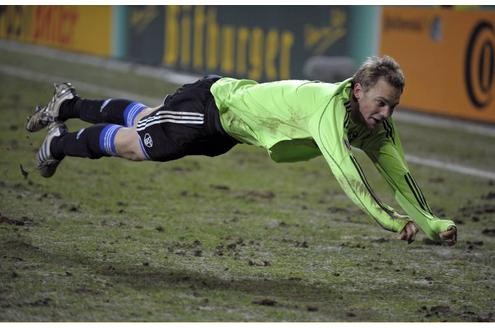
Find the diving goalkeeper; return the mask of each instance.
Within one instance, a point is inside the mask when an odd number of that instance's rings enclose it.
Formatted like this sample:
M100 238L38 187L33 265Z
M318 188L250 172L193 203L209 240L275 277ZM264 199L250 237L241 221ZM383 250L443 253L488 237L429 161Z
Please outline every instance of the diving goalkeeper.
M95 159L105 156L114 156L131 160L172 161L188 155L216 156L223 154L240 142L264 148L275 162L291 162L307 160L323 155L338 182L351 200L385 229L400 234L400 238L412 243L418 230L416 224L431 239L454 246L457 238L457 228L452 220L435 217L418 184L409 171L397 131L391 116L400 99L405 84L403 74L398 64L390 56L368 58L351 78L335 84L298 80L288 80L265 83L217 76L208 76L191 84L185 84L173 94L166 97L160 106L152 108L135 101L120 99L90 100L79 97L70 83L55 84L55 94L47 106L37 107L34 114L28 118L26 129L32 133L48 126L48 133L37 154L37 166L42 176L51 177L65 156L71 156ZM407 215L401 215L377 198L352 152L351 146L362 149L369 157L393 191L395 198ZM68 132L64 122L72 118L78 118L94 124L77 132Z

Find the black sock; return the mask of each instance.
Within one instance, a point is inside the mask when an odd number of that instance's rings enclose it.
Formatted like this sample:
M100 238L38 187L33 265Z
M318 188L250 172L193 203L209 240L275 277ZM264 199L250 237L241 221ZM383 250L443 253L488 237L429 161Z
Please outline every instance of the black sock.
M53 138L50 147L52 155L57 159L62 159L66 156L81 157L96 159L100 158L103 156L118 156L115 147L115 136L117 132L122 126L111 124L97 124L87 128L83 129L77 132L69 133L62 136Z
M70 118L79 118L87 122L94 123L111 123L124 126L132 126L135 118L141 111L148 107L140 103L122 99L92 100L86 99L75 96L74 98L64 101L60 108L58 117L60 121L65 121Z

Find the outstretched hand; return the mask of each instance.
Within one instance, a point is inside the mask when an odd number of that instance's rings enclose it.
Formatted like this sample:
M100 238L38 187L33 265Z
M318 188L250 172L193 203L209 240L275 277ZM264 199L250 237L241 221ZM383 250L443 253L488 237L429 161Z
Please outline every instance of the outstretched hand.
M452 246L456 244L457 238L457 228L454 226L450 226L449 229L443 232L439 233L439 236L443 243L444 241L448 246Z
M400 239L402 240L406 240L409 244L413 242L415 239L416 234L418 231L418 229L414 223L410 221L410 222L407 223L400 234Z

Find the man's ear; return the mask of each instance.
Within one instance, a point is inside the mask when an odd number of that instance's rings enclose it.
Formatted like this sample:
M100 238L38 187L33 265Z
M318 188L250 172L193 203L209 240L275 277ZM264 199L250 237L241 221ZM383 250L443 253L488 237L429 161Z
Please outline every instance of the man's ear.
M353 95L356 99L360 99L362 96L363 92L363 88L361 84L359 83L355 83L353 87Z

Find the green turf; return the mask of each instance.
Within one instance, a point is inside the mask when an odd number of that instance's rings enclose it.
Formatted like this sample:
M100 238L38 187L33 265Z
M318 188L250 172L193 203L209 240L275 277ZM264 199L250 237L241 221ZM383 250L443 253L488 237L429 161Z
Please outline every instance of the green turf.
M474 321L493 320L495 311L494 275L495 259L495 182L413 165L412 170L435 211L458 221L459 243L452 248L426 243L422 233L411 246L396 239L397 235L382 230L352 204L340 189L323 158L296 164L276 164L261 150L243 145L218 158L192 157L169 163L137 163L111 158L96 160L66 158L52 179L41 178L34 168L34 155L44 136L43 132L28 134L23 127L25 119L35 104L47 102L52 92L50 83L41 83L0 75L0 321ZM435 130L398 123L406 152L487 169L493 167L494 139L440 129ZM139 77L139 87L125 82L119 73L74 65L3 51L0 56L3 63L45 72L55 67L58 75L129 91L156 90L146 95L158 97L172 87L160 81ZM359 156L379 194L390 201L387 188L363 156ZM71 131L85 124L69 121ZM21 173L20 164L28 173L26 178ZM82 94L87 98L100 95Z

